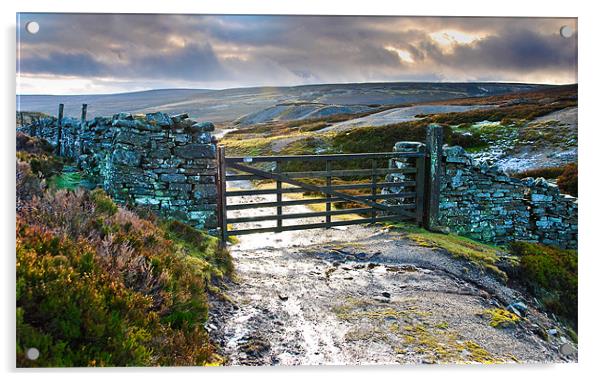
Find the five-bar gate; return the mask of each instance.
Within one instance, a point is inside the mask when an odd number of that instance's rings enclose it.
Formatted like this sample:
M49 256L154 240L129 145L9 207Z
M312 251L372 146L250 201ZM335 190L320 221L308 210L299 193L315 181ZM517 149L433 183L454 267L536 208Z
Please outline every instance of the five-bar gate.
M425 164L426 153L422 152L358 153L350 154L277 156L226 157L224 147L218 147L218 217L222 240L226 240L228 236L256 233L277 232L387 221L412 220L422 225L425 214L425 175L429 168ZM391 164L391 159L404 159L405 164L401 168ZM382 189L395 189L395 192L381 192ZM309 206L299 211L298 205Z

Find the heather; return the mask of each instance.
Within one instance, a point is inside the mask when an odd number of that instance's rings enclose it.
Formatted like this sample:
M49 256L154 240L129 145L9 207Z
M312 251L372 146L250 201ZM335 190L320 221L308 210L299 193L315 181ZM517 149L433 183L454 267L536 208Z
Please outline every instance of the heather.
M17 277L17 366L138 366L205 365L222 362L203 325L207 322L209 293L219 293L220 281L233 272L230 254L218 245L217 240L203 232L175 222L158 219L150 213L143 213L118 206L101 190L59 190L47 187L43 173L33 171L29 162L17 159L17 220L16 229ZM25 357L26 350L33 347L40 351L40 358L34 362Z

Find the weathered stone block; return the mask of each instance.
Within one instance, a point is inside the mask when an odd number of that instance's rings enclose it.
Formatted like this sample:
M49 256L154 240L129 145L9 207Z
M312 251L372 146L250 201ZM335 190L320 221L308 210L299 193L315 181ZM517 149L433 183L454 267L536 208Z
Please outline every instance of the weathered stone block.
M132 131L131 129L125 129L120 131L116 134L115 141L118 143L120 143L144 147L148 146L150 144L150 140L147 134Z
M186 144L188 145L179 146L175 147L174 151L174 155L186 159L209 158L216 158L216 149L215 145L209 144Z
M205 132L211 132L215 130L215 125L211 122L199 122L194 124L188 128L189 132L193 133L193 134Z
M161 181L170 182L182 183L186 182L186 176L182 174L172 173L174 174L167 173L166 174L162 174L160 175L160 179Z
M152 125L153 124L162 127L169 127L173 125L173 122L171 118L168 114L161 112L157 112L153 113L150 113L146 114L146 118L148 122Z
M124 149L117 149L113 151L112 158L113 163L118 164L129 166L139 166L141 159L141 154L136 151Z
M172 190L180 192L189 192L192 190L192 186L191 184L183 183L170 183L169 186L169 190Z
M166 159L171 157L172 156L171 151L169 148L156 148L158 149L150 150L148 153L148 157L154 159Z

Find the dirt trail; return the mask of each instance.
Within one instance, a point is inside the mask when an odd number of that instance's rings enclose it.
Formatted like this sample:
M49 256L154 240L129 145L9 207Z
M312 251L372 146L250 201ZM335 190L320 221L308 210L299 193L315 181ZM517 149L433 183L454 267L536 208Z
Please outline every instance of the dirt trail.
M379 226L351 226L338 228L241 236L239 242L230 248L235 261L237 277L226 293L231 301L214 300L208 328L231 365L292 365L491 362L547 362L576 361L576 354L566 358L557 349L566 339L559 333L544 341L545 331L558 328L555 323L529 305L527 318L513 327L501 329L492 327L485 311L523 299L520 294L465 262L451 257L439 250L419 246L396 233ZM242 197L234 202L271 202L270 196ZM298 206L284 212L308 211L304 206ZM246 225L267 226L267 222ZM250 187L245 182L236 187Z

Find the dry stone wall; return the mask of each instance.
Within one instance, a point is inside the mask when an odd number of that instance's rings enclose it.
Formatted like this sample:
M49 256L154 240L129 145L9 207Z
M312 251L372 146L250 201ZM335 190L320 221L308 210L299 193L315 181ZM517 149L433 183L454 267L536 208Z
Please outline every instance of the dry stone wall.
M445 226L454 232L481 241L500 245L519 240L526 241L539 242L564 248L577 248L578 220L578 203L576 198L569 195L561 194L557 186L541 178L536 179L528 178L521 180L509 177L496 167L483 164L477 165L468 153L458 146L444 146L438 220L439 225ZM423 144L414 142L400 142L395 145L395 152L412 152L425 149ZM393 167L402 167L406 164L407 159L393 161ZM393 187L384 191L391 192L403 192L403 187ZM390 181L404 181L398 176L391 176Z
M75 160L78 166L92 179L93 185L102 186L117 202L145 206L161 215L178 219L199 228L212 229L217 227L216 212L217 190L215 180L217 167L216 154L216 141L211 134L215 126L209 122L196 122L184 114L173 116L160 112L143 115L122 113L109 117L97 117L85 122L72 118L62 118L59 128L58 118L45 118L21 128L23 132L44 138L56 146L60 146L60 153Z

